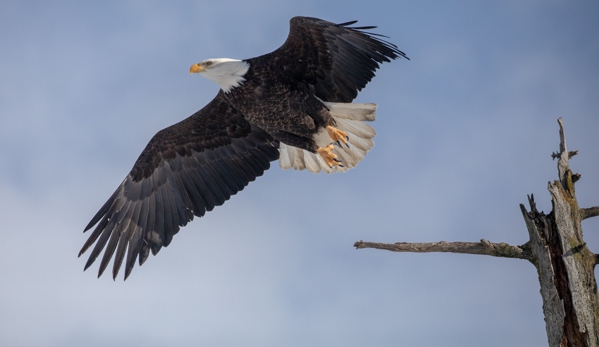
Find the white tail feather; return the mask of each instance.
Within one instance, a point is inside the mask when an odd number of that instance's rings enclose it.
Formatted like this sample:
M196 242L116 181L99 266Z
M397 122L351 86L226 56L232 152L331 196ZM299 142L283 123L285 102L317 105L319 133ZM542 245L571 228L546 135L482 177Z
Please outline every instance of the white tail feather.
M329 167L320 155L303 150L280 142L280 167L286 170L292 168L299 170L307 169L311 172L316 173L323 171L329 173L344 172L356 166L374 146L375 129L364 122L374 121L376 116L375 112L378 105L371 103L360 104L348 103L334 103L321 101L329 110L330 114L336 122L336 127L347 134L349 147L344 144L340 146L336 145L332 151L341 162L343 166ZM325 147L330 144L332 140L325 129L321 129L313 138L319 147Z
M306 168L311 172L315 173L319 173L321 170L320 163L319 165L318 160L313 153L307 152L304 151L304 161L306 165Z
M375 120L377 105L374 103L336 103L326 102L322 101L324 105L328 108L331 114L335 118L339 118L352 120L365 121L373 121Z

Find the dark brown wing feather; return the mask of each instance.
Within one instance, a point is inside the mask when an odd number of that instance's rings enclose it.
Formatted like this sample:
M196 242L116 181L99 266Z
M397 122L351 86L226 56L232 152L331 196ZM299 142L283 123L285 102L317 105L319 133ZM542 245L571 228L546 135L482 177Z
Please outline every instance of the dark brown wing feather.
M125 179L86 227L85 231L98 224L79 253L83 254L90 246L96 243L85 266L85 270L92 264L101 252L105 248L99 270L99 276L103 273L114 254L113 279L117 275L123 261L125 261L125 279L129 276L136 260L143 264L151 251L154 255L164 246L168 246L174 234L196 216L201 217L208 211L222 204L269 168L270 162L278 159L278 144L263 130L247 122L241 114L227 102L221 90L218 95L205 107L190 117L157 133L148 144Z
M381 63L400 57L409 58L394 45L381 39L381 35L365 32L365 30L377 28L373 26L349 27L357 21L337 24L315 18L303 17L295 17L290 20L290 31L287 40L279 49L269 54L249 60L251 66L266 66L270 69L275 68L287 78L286 82L299 88L307 88L312 93L323 100L333 102L351 102L373 77L375 71Z

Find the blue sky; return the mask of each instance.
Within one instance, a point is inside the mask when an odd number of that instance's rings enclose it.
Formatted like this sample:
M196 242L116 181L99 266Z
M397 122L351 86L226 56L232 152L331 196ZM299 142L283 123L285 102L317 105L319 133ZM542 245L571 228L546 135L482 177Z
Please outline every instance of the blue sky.
M526 261L456 254L401 254L372 250L356 250L351 246L358 240L381 242L478 241L482 238L517 245L528 240L519 205L533 192L542 211L552 210L546 183L558 176L550 154L559 149L557 117L564 117L569 149L581 150L570 166L583 176L576 189L581 207L599 206L599 3L592 1L466 1L444 2L422 1L258 1L253 2L147 1L64 2L4 1L0 4L0 154L0 327L0 346L232 346L249 345L272 346L388 346L526 346L547 344L536 272ZM300 14L338 22L358 19L362 25L378 25L377 33L384 34L412 59L385 64L356 101L378 103L376 147L356 169L344 174L329 175L280 170L276 162L267 173L221 207L183 228L170 245L133 272L129 279L96 278L97 265L82 273L85 259L75 257L87 236L81 231L129 171L144 146L157 131L192 114L215 96L219 87L211 81L188 73L189 65L210 57L250 58L276 49L287 37L289 18ZM597 252L599 222L590 219L583 223L588 247Z

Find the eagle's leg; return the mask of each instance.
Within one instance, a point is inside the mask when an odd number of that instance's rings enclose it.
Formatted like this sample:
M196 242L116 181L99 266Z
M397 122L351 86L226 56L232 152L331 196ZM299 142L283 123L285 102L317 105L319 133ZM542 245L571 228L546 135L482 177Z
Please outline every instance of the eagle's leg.
M319 147L316 144L312 139L300 136L281 130L274 133L270 133L274 138L283 143L287 145L295 147L314 153L316 153L315 149Z
M313 139L306 138L281 130L271 135L276 139L284 143L289 146L297 147L306 151L319 154L328 166L332 168L337 166L342 167L341 162L332 151L334 148L334 143L330 143L325 147L321 147L315 143ZM330 138L336 141L346 140L346 134L340 130L330 127L337 136L335 139L329 134ZM324 143L328 142L327 139Z
M347 143L349 139L349 138L345 132L329 125L326 128L327 131L332 140L340 146L341 146L341 142L344 144L349 147Z
M334 153L330 152L334 149L334 144L330 144L326 147L318 147L317 149L317 153L322 157L326 164L330 167L341 166L342 168L342 165L338 164L341 162Z

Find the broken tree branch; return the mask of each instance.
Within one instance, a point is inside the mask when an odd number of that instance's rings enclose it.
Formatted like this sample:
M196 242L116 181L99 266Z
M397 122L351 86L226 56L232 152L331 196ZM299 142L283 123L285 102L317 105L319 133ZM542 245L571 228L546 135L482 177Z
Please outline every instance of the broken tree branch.
M581 220L583 220L589 218L599 216L599 206L594 206L596 207L586 208L581 208L579 212L580 212L580 216Z
M532 254L527 243L521 246L513 246L506 243L492 243L484 239L479 242L445 242L445 241L429 243L408 243L402 242L391 244L358 241L354 245L357 249L368 248L382 249L397 252L414 252L418 253L437 252L443 252L469 254L487 255L491 256L531 260L532 262Z
M560 149L558 163L558 176L564 188L566 188L567 183L567 179L566 174L569 170L569 159L570 157L568 152L567 147L564 129L563 122L561 116L558 120L559 127L560 143Z
M529 196L530 212L521 204L522 213L529 235L529 241L521 246L512 246L505 243L492 243L484 239L479 242L398 243L388 244L359 241L353 245L357 248L373 248L399 252L443 252L486 255L529 260L536 267L539 279L549 345L553 347L599 347L599 295L593 269L599 262L599 255L592 253L583 239L581 220L599 215L599 207L594 207L581 209L578 205L575 192L575 183L582 177L569 169L569 159L576 155L578 151L568 151L562 118L559 122L560 146L559 153L553 153L552 157L557 160L559 179L548 184L548 190L552 198L552 211L548 214L538 211L532 195Z
M574 150L576 151L569 151L568 154L569 159L570 159L576 155L578 154L578 150ZM560 157L561 154L559 153L555 153L555 152L551 154L552 158L552 159L556 159Z

